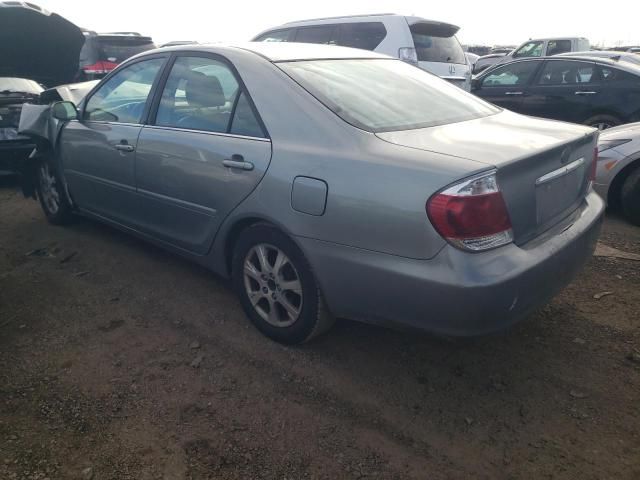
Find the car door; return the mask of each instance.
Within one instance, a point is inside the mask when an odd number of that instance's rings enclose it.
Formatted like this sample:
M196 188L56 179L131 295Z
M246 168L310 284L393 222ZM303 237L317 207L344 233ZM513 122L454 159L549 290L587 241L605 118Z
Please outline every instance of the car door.
M153 56L128 65L115 73L100 85L88 98L79 120L70 122L63 130L59 144L63 168L73 199L79 208L129 225L135 217L135 151L144 116L149 106L150 93L166 60L166 56Z
M520 112L521 110L522 99L526 96L528 87L535 74L538 69L541 62L534 60L528 60L524 61L514 62L501 66L495 67L480 77L477 81L476 86L472 91L475 94L492 103L509 110Z
M528 90L528 95L523 98L522 112L528 115L577 123L581 123L590 116L594 97L599 94L601 87L598 77L595 63L582 61L553 59L545 61L533 84Z
M185 54L177 56L155 102L153 119L142 129L138 141L135 176L138 197L142 210L137 222L139 229L159 239L196 254L203 254L207 252L222 221L256 186L266 171L271 157L271 142L247 91L235 70L224 58L214 55Z

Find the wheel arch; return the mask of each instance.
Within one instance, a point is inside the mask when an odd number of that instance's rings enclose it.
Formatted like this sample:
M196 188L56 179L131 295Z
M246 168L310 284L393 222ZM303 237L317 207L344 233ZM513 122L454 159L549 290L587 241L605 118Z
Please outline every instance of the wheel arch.
M628 176L634 171L640 167L640 157L638 157L629 163L618 172L612 181L609 189L607 193L607 204L616 209L620 207L621 199L620 197L623 184Z

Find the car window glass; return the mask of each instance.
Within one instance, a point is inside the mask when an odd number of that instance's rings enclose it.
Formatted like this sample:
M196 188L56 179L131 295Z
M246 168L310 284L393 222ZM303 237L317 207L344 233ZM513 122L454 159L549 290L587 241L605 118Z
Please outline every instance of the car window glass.
M604 84L610 84L631 83L636 85L640 84L640 77L624 71L614 68L602 66L601 69L601 73L602 79Z
M302 43L325 44L336 44L336 41L333 35L334 29L334 25L322 25L318 26L299 28L295 37L295 41Z
M571 40L552 40L548 42L547 55L551 56L571 51Z
M255 137L264 137L265 135L251 107L247 97L244 93L241 93L237 103L229 133L240 135Z
M452 34L450 29L426 23L417 23L410 26L412 38L418 59L418 61L423 61L445 63L466 64L467 62L462 48L456 37Z
M374 132L420 128L479 118L497 113L499 110L475 96L420 69L399 60L385 59L342 59L306 61L282 62L277 65L333 112L347 122L365 130Z
M529 57L540 57L542 54L543 46L543 42L538 41L536 42L529 42L524 45L515 52L513 56L514 58Z
M217 132L227 132L234 103L239 91L239 85L228 65L213 59L201 57L179 57L174 64L165 85L156 117L156 125Z
M590 83L594 77L595 66L591 64L579 62L567 61L547 61L539 77L538 84L543 85L572 85L584 83Z
M382 41L386 36L387 32L382 22L357 22L355 23L345 23L339 25L340 33L340 45L355 48L369 50L373 51Z
M257 38L256 41L271 42L285 42L290 41L290 37L293 29L286 29L284 30L279 30L266 33Z
M85 120L131 123L140 123L146 101L154 81L164 62L164 58L155 58L135 63L122 69L104 83L89 100L86 107L84 116Z
M531 61L525 61L511 64L496 68L482 80L482 87L493 87L519 85L527 84L537 68L537 62Z

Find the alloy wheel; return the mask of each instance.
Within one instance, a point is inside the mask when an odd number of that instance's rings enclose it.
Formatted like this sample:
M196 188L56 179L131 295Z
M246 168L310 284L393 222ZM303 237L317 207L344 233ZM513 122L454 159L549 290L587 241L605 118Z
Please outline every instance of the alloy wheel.
M292 262L283 251L272 245L262 243L252 247L248 252L243 263L244 286L251 304L257 313L268 323L277 327L288 327L297 321L302 310L303 300L302 284L298 272Z
M60 198L56 179L52 171L47 163L43 162L39 169L40 194L43 202L49 211L49 213L54 215L58 212L60 205Z

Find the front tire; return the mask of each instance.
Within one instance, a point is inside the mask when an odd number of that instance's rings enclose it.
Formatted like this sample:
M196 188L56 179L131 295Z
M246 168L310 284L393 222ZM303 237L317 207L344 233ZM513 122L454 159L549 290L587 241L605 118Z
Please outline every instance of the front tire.
M622 213L627 220L636 225L640 226L640 167L636 167L627 177L622 185L620 198Z
M319 287L309 264L297 245L276 228L266 224L258 224L248 228L241 233L235 247L232 262L232 274L234 286L245 312L254 325L266 336L278 342L286 344L298 344L306 342L328 330L333 323L333 319L325 307Z
M67 224L71 221L73 216L72 209L63 190L62 182L59 176L51 164L45 160L38 165L36 173L37 177L36 187L37 195L43 210L49 222L56 225L62 225Z

